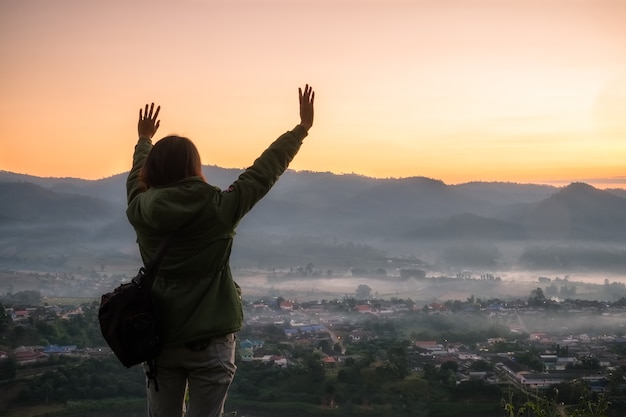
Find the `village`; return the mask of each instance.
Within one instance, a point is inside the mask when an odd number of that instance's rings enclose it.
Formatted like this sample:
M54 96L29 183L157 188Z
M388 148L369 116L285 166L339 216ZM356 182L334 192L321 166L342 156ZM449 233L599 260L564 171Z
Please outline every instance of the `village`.
M258 363L281 368L300 366L301 356L293 354L295 350L315 352L324 369L334 372L359 358L359 346L391 340L403 341L406 373L422 373L426 370L446 368L452 370L456 385L469 380L481 380L489 384L504 385L509 384L526 391L539 391L561 383L584 381L595 392L623 392L626 387L623 370L626 365L626 304L623 299L613 303L578 300L570 300L558 303L551 302L535 291L527 300L510 301L470 299L463 301L455 300L419 305L408 299L358 299L352 296L341 299L300 302L280 297L267 297L245 303L246 323L244 329L238 336L238 362L243 363ZM34 365L43 364L55 357L80 358L107 357L112 355L105 343L89 344L84 341L62 344L72 338L63 337L46 345L13 346L9 350L5 333L0 361L14 360L16 368L15 379L33 374ZM19 306L5 307L4 311L12 329L32 327L38 322L70 321L88 314L92 317L96 303L72 307L46 306ZM478 335L489 336L478 340Z

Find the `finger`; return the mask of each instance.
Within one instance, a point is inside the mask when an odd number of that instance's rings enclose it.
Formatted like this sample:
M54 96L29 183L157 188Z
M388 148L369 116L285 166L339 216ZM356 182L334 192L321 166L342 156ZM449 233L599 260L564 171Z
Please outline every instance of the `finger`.
M302 89L300 88L298 88L299 98L299 102L302 103L303 95Z
M151 119L153 118L152 114L153 116L154 107L154 103L151 103L150 108L149 117L147 117Z
M140 108L139 111L139 121L141 121L142 117L142 108Z
M156 120L160 111L160 106L157 106L156 111L153 117L154 120Z
M154 130L155 134L158 129L160 125L160 121L157 121L155 125L155 126Z
M148 104L146 104L145 107L144 114L144 118L147 118L148 116L147 117L148 113Z

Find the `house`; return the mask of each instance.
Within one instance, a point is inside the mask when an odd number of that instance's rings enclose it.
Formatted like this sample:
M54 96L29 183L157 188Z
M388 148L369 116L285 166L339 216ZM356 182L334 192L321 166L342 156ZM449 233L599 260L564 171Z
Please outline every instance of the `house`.
M537 333L530 333L529 338L530 341L533 342L538 342L542 341L549 340L549 338L547 334L543 332L539 332Z
M426 351L427 353L432 354L435 352L438 352L445 351L444 346L435 341L416 341L415 343L414 341L414 346L418 349L422 351Z
M253 360L254 358L254 354L252 350L253 349L244 348L240 348L238 351L242 361L244 362L248 362Z
M447 311L447 308L445 304L434 302L427 306L429 311L440 312Z
M23 349L17 349L14 353L15 360L18 365L22 365L34 363L47 360L49 356L41 351Z
M283 330L285 335L289 338L296 336L300 333L299 332L297 329L289 328L291 329L285 329Z
M274 365L279 367L286 368L288 364L287 361L287 359L281 356L273 356L272 358Z
M272 364L276 366L282 367L286 367L287 365L287 359L281 356L277 355L265 355L261 357L255 357L254 360L258 360L265 364Z
M554 372L556 373L542 373L538 374L530 373L519 375L519 383L528 388L540 390L542 389L546 389L554 385L573 380L581 376L577 374L561 373Z
M578 362L577 358L573 357L559 357L558 359L557 357L555 369L558 370L563 370L567 369L568 366L572 366L576 364Z
M254 352L256 349L260 349L264 346L264 342L262 340L252 339L248 339L239 341L239 347L238 352L243 362L244 361L252 361L254 358Z
M292 301L286 300L282 300L284 301L281 301L279 306L281 310L289 311L293 311L294 307L294 303Z
M540 359L543 364L545 370L555 370L557 367L557 362L558 358L557 355L540 355Z
M50 354L64 354L75 353L77 348L78 347L74 345L70 346L66 346L50 345L43 350L43 353Z
M363 314L368 313L372 313L373 310L371 305L363 304L359 304L361 305L356 305L354 308L357 312Z
M299 329L303 333L323 333L327 332L327 330L325 326L321 325L311 325L307 326L304 326Z
M354 329L350 334L348 334L349 339L355 341L367 340L371 340L374 336L372 332L364 330L358 330Z
M23 321L28 319L30 316L30 311L26 310L14 310L12 316L11 314L12 321L17 322Z
M239 342L239 346L244 349L254 349L261 348L264 346L264 342L262 340L254 339L248 339L240 341Z
M329 367L335 367L337 362L334 357L329 356L325 356L322 358L322 362L324 366Z

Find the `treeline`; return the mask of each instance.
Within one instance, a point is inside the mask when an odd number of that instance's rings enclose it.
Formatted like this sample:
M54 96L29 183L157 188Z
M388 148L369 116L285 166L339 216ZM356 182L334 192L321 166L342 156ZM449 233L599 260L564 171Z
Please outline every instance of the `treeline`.
M113 399L97 400L68 401L65 408L63 410L47 412L37 415L37 417L145 417L147 405L145 399L133 398L111 398Z
M145 377L140 367L136 367L129 370L123 367L115 357L97 359L93 358L77 361L72 361L58 366L53 370L49 370L28 383L20 393L17 399L18 403L33 404L63 403L74 400L100 400L109 398L128 397L145 397Z
M622 272L626 266L626 250L619 248L612 248L595 246L555 245L534 245L526 248L520 257L519 263L521 267L531 269L573 269L580 268L591 270L595 268L599 271L617 271Z
M40 291L26 290L24 291L19 291L15 293L7 293L0 296L0 302L7 306L33 306L40 305L42 297ZM3 308L2 313L5 312Z
M99 305L97 301L78 305L83 314L73 314L62 320L58 319L56 312L45 306L39 306L31 312L28 318L18 324L14 323L8 315L4 313L5 309L4 305L0 302L0 345L14 349L20 346L74 345L78 348L106 346L99 327L97 316Z

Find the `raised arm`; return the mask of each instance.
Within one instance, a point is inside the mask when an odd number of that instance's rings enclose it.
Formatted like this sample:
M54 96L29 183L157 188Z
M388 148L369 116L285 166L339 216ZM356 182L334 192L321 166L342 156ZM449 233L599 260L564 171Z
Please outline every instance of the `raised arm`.
M300 87L299 90L300 118L301 120L300 125L308 131L312 127L314 116L314 102L315 94L311 87L306 83L304 93Z
M226 225L236 225L247 212L267 193L287 168L289 164L298 151L302 143L313 123L314 113L314 93L312 88L307 84L303 90L299 87L299 105L300 123L293 129L283 134L270 145L255 161L253 165L244 171L228 190L222 193L221 198L219 214Z
M139 109L138 132L138 138L144 138L151 139L154 135L158 129L160 125L160 120L158 120L158 116L160 111L160 106L157 106L156 111L154 111L154 103L151 103L149 107L146 103L145 109L142 115L142 108Z
M139 109L139 118L137 127L138 133L138 141L135 147L133 157L133 164L126 182L127 194L127 204L144 190L140 180L140 174L146 159L152 147L152 138L160 126L160 121L158 117L160 110L160 106L157 106L155 111L153 102L150 105L146 104L144 109Z

